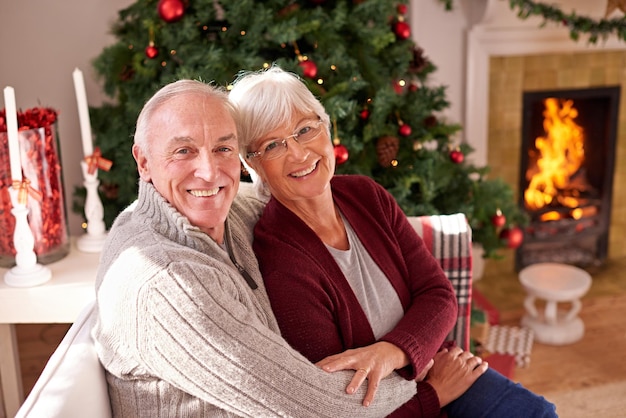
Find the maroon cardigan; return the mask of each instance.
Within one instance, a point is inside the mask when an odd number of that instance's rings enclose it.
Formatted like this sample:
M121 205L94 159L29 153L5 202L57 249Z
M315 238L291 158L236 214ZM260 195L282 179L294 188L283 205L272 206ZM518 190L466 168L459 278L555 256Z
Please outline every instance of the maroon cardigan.
M254 247L269 296L282 333L290 344L313 362L349 349L370 345L376 341L367 318L341 270L323 243L307 225L273 197L268 203L260 220L256 225ZM452 286L440 267L410 224L392 196L383 188L368 177L353 175L336 175L331 182L335 202L373 259L385 274L396 291L406 314L394 328L380 339L395 344L409 356L410 364L398 372L408 379L414 379L438 350L456 321L457 313L457 302ZM440 415L440 406L434 389L426 382L419 382L417 395L396 411L392 416L435 417Z

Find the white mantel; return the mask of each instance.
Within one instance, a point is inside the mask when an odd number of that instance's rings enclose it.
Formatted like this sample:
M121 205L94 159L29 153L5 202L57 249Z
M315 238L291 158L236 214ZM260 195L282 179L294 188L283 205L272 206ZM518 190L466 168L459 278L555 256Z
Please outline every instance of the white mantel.
M549 21L546 26L540 27L543 21L541 17L534 16L527 19L520 19L505 0L486 0L478 7L465 6L465 11L472 24L468 27L467 38L466 60L464 140L474 147L475 151L472 155L472 161L479 165L486 165L488 138L487 131L489 102L489 59L494 56L504 56L601 50L626 50L626 43L612 36L605 40L599 40L595 45L587 43L587 35L581 34L579 41L573 41L570 37L568 28ZM573 10L579 15L586 16L599 20L605 17L608 0L561 0L553 3L566 13ZM618 15L619 11L612 13ZM467 12L471 11L472 17ZM482 11L482 15L476 11Z

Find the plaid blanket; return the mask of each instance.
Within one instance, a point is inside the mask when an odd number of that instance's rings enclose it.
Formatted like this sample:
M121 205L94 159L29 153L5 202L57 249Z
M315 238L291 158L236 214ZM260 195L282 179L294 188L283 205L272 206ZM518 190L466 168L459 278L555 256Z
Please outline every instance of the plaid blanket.
M448 337L449 340L454 340L458 346L469 351L471 298L472 288L472 252L471 229L464 214L408 217L409 221L424 241L427 247L439 262L445 274L451 281L457 297L459 312L457 322Z

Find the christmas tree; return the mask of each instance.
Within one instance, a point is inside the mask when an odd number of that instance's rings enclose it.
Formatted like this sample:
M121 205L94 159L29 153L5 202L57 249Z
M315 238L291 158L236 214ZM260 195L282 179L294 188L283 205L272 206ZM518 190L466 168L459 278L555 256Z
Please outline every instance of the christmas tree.
M500 235L519 231L518 226L526 222L510 187L499 179L487 179L488 168L471 165L466 157L472 150L469 145L453 140L461 126L444 121L439 113L448 107L443 86L429 86L428 78L436 69L412 39L407 18L407 0L227 0L139 0L121 12L113 30L118 41L104 50L94 61L96 72L102 77L104 92L115 100L90 111L96 144L104 156L115 163L110 171L99 173L106 222L109 226L116 215L137 197L137 172L130 150L136 117L145 102L160 86L181 78L200 79L228 87L241 70L258 70L275 64L300 75L331 115L338 173L359 173L372 177L391 192L408 215L465 213L473 229L474 241L481 243L489 257L501 246L519 244L518 240L502 240ZM75 208L80 211L82 200L78 189Z

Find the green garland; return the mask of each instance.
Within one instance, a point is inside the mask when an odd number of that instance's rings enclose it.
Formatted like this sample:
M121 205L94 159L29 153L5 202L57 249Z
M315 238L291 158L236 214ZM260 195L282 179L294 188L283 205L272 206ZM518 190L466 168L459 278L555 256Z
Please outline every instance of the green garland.
M556 7L530 0L508 0L512 10L517 9L517 14L521 19L525 19L531 16L536 15L542 16L544 20L542 27L549 21L557 22L566 26L570 32L570 38L577 42L581 33L589 34L589 43L595 44L601 37L604 41L611 33L615 33L619 39L626 41L626 18L619 18L595 20L588 17L580 16L574 12L567 14ZM445 5L445 10L452 10L452 6L453 0L438 0Z

